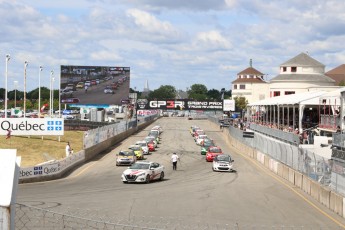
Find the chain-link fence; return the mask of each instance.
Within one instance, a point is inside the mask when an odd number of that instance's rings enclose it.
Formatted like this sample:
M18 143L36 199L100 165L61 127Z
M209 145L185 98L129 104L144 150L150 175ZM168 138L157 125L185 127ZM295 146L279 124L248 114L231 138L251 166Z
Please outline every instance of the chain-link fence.
M103 210L72 210L70 209L58 211L52 211L45 209L30 206L22 204L16 204L15 229L22 230L37 230L72 229L98 229L131 230L159 230L163 229L188 230L251 230L265 230L269 229L274 230L278 230L286 229L291 230L316 229L315 226L272 225L245 224L235 223L223 224L211 223L209 219L203 223L197 222L190 222L177 218L149 216L132 216L131 218L127 218L120 214L115 214L111 216L101 216ZM328 229L318 227L317 229Z

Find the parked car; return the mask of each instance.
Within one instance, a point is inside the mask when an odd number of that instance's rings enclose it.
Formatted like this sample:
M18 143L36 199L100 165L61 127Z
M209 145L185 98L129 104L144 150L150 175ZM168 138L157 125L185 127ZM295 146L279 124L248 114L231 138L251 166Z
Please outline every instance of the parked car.
M130 145L129 148L131 150L133 150L136 156L137 160L141 160L145 158L144 157L143 151L140 145Z
M198 135L195 141L197 145L201 145L202 141L207 138L207 135L205 134L201 134L199 135Z
M148 143L152 141L154 145L154 146L156 149L158 145L155 137L153 136L147 136L147 138L146 136L144 140Z
M219 154L221 155L217 155L213 160L213 165L212 167L213 171L229 171L229 172L233 171L233 164L234 160L232 159L230 155L226 154Z
M76 86L76 88L80 88L83 89L84 87L84 82L78 82Z
M210 147L209 147L207 152L206 155L206 161L208 162L212 162L214 158L218 155L223 154L222 149L220 147L216 146L212 146Z
M135 144L140 146L142 148L144 156L145 155L146 155L150 154L148 146L146 141L142 140L144 141L137 141Z
M104 93L107 94L114 94L115 92L112 88L107 86L107 87L104 88Z
M204 139L201 144L201 155L206 155L207 152L209 147L212 146L216 146L214 141L210 139L206 138L208 139Z
M125 183L134 182L145 183L149 183L154 180L158 180L162 181L164 178L164 166L158 163L154 162L144 161L139 161L141 162L137 162L131 166L122 173L121 180Z
M122 165L131 165L136 162L136 158L135 154L133 150L122 150L117 154L116 155L116 164L117 166Z
M73 97L73 90L69 89L64 89L60 91L60 96L63 98Z

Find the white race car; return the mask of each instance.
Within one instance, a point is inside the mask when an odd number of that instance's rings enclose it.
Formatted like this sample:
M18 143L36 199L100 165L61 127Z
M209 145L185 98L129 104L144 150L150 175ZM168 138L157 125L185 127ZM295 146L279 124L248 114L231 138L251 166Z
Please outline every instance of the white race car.
M142 150L143 150L143 154L145 155L149 155L150 154L148 146L146 141L142 140L144 141L138 141L134 144L141 146Z
M123 182L123 183L134 182L149 183L149 182L154 180L158 180L162 181L164 178L164 166L160 164L155 162L145 161L141 161L135 163L123 172L121 178Z
M235 161L231 158L231 156L227 154L218 154L213 160L213 165L212 167L213 171L228 171L232 172L233 170L233 164L231 164Z

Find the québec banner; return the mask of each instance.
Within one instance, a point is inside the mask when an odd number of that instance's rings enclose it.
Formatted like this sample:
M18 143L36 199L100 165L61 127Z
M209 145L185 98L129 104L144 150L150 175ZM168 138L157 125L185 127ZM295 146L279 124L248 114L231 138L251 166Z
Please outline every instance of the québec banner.
M223 101L197 101L186 99L180 99L156 100L138 99L137 102L137 110L149 110L153 109L174 110L223 110Z
M27 135L64 135L64 120L61 118L0 118L0 135L14 136Z

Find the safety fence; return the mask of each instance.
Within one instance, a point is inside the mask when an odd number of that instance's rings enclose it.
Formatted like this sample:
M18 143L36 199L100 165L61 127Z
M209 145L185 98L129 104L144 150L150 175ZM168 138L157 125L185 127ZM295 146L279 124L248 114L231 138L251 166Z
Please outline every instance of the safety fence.
M133 216L129 218L124 217L123 214L113 214L110 216L104 215L104 211L100 210L95 210L67 209L60 211L53 211L49 210L17 203L15 213L16 211L15 229L19 230L62 229L97 229L132 230L154 230L173 229L177 230L181 229L190 230L199 230L203 229L216 230L265 230L269 229L276 230L287 229L291 230L308 229L315 229L315 226L307 226L275 225L267 225L232 223L226 224L212 223L212 220L208 220L202 223L192 221L188 221L184 219L154 216Z
M343 186L338 183L341 182L345 182L345 178L343 176L335 175L335 167L338 167L337 171L341 170L345 173L344 164L338 163L336 166L332 160L325 158L316 153L313 149L308 149L302 148L285 140L276 139L275 137L262 134L256 132L253 138L249 138L243 137L243 130L233 126L227 128L232 137L249 146L257 150L286 165L320 183L323 185L332 187L337 189L340 193L345 194L345 187L342 191ZM213 117L209 117L209 120L218 124L219 118Z

